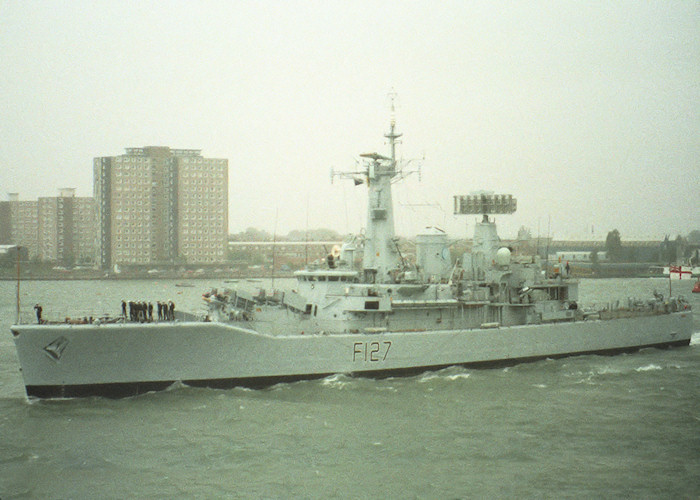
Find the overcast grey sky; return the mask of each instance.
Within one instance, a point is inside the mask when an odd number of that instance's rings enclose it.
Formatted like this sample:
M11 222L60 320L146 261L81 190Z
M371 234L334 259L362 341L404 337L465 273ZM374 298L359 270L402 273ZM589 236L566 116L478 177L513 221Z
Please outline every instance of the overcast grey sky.
M364 226L366 188L343 180L330 183L329 169L353 169L358 153L387 150L382 136L388 128L390 89L397 91L397 124L404 137L398 152L406 159L424 157L421 179L411 177L395 189L397 231L407 236L427 225L439 225L456 237L471 232L474 220L452 216L452 195L483 189L516 195L520 207L515 215L498 217L502 236L514 236L521 224L545 235L550 218L554 238L603 237L616 227L624 239L659 238L700 228L700 2L659 2L475 2L273 1L126 2L120 1L0 1L0 194L19 191L21 199L56 195L58 187L76 187L78 196L92 196L92 157L123 154L125 147L152 145L202 149L204 156L229 158L230 232L252 226L282 233L311 226L354 232Z

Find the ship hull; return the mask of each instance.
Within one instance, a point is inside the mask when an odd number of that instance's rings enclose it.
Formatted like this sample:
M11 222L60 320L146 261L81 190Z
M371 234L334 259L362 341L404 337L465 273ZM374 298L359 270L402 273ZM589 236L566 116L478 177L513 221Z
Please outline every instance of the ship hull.
M372 377L408 375L454 365L493 366L582 354L613 354L648 347L667 347L689 345L694 322L689 311L670 314L630 318L481 329L420 332L390 332L359 334L267 335L225 323L183 323L91 325L19 325L12 328L27 393L30 397L49 398L93 396L123 397L164 389L177 381L193 386L222 387L241 386L259 388L282 382L319 378L338 373Z

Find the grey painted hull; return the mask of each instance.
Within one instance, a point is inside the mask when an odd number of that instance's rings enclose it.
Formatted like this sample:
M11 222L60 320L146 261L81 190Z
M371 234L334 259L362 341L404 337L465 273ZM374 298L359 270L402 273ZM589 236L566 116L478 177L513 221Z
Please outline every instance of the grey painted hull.
M225 323L200 323L194 322L147 324L81 325L17 325L12 330L28 396L59 397L93 395L124 396L164 388L176 380L193 385L220 386L239 385L259 387L282 381L316 378L338 373L374 376L411 373L422 370L447 366L513 362L586 353L616 352L651 346L688 345L692 334L692 315L688 312L612 320L600 320L501 328L420 332L392 332L369 334L266 335Z

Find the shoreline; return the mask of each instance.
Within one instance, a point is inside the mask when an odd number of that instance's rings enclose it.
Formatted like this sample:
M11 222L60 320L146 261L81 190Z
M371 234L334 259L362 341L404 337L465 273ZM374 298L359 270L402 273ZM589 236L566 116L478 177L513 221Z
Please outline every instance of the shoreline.
M164 276L140 275L118 276L84 276L66 275L62 276L50 275L28 276L20 276L20 281L115 281L148 280L152 281L161 280L182 280L186 281L193 280L232 280L291 279L295 277L292 271L288 273L278 273L274 275L238 275L234 276L228 275L216 275L206 274L194 276L178 276L168 275ZM643 274L629 275L609 274L593 275L593 274L578 276L572 273L571 279L610 279L625 278L648 279L655 278L668 280L668 276ZM8 281L13 282L17 281L17 277L0 276L0 281ZM697 280L697 278L691 278L691 280L682 280L687 281Z

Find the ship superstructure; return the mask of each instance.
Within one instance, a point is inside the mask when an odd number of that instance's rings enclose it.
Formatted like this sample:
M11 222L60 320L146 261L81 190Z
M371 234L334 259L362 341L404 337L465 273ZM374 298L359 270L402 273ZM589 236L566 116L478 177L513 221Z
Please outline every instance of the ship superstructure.
M394 229L392 198L392 182L405 176L396 158L396 139L400 137L393 118L386 136L389 142L390 156L371 153L361 155L364 161L360 170L337 175L355 180L361 178L367 185L367 225L363 238L351 237L334 253L329 254L324 265L294 273L298 284L291 290L250 289L243 285L231 290L215 291L207 296L211 316L218 321L238 321L253 330L272 335L357 333L368 332L454 330L542 323L573 320L576 314L578 282L561 275L551 279L544 276L539 258L531 256L513 256L511 249L502 245L491 215L515 213L518 201L512 196L483 192L454 197L454 215L476 214L483 217L475 226L472 251L452 262L448 236L438 228L430 228L416 237L416 264L408 264L401 255ZM362 265L358 269L354 260L359 246L363 247Z

